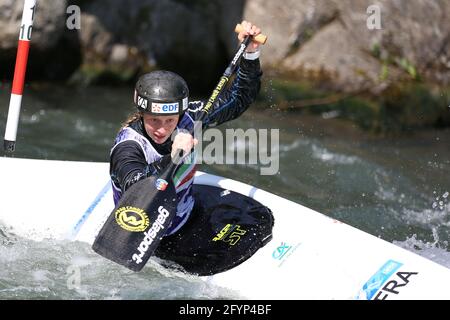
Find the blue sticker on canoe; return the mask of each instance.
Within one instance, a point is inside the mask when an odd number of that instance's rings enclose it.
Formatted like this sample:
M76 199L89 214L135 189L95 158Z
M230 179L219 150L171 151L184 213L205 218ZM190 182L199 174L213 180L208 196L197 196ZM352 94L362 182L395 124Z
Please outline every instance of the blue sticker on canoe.
M371 300L376 293L391 276L404 264L393 260L389 260L365 283L357 298L358 299L364 299Z

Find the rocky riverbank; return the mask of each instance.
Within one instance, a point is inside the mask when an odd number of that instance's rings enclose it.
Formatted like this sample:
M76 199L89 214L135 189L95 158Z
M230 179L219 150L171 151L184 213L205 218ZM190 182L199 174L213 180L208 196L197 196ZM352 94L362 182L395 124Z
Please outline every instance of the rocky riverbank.
M318 83L305 80L301 81L287 77L281 78L268 76L264 82L260 99L262 103L272 109L320 116L325 119L338 118L348 120L350 124L354 124L363 129L377 135L388 135L427 128L441 128L450 126L450 87L444 88L417 81L401 82L390 86L381 94L376 95L367 90L347 93L322 89Z
M265 74L265 86L271 93L261 94L268 104L278 108L301 109L354 119L363 127L380 132L385 130L450 125L450 8L446 0L396 0L315 0L303 1L287 0L279 2L264 0L205 1L201 0L126 0L57 1L39 0L36 14L27 80L64 81L75 85L132 83L140 73L157 68L169 69L182 74L191 85L191 91L201 95L211 90L236 48L235 24L245 18L261 26L269 38L261 58ZM23 1L0 0L0 48L1 80L8 81L12 76Z

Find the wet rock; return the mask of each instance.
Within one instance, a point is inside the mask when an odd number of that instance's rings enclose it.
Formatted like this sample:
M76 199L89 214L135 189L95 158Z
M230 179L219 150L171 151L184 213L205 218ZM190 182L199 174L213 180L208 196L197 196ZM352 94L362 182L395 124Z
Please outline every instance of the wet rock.
M446 0L429 1L425 0L410 1L406 0L382 0L375 2L367 0L343 0L289 1L275 2L268 0L249 0L243 13L246 18L263 26L270 38L264 50L263 62L268 65L281 66L285 72L296 73L300 77L322 73L332 76L330 83L336 90L349 91L356 91L379 86L383 82L391 83L402 80L415 80L420 79L444 85L450 85L450 8ZM372 29L368 28L368 19L373 13L367 9L374 4L380 9L381 29Z
M78 38L73 32L69 32L66 28L66 18L67 0L54 1L48 0L42 0L37 3L33 27L27 74L27 80L37 79L56 80L67 79L79 65L81 60ZM15 60L23 9L23 1L0 0L0 61L2 73L0 75L4 79L11 79L14 71Z
M235 50L237 42L233 26L243 18L258 24L269 37L261 58L264 70L318 81L323 87L337 91L350 92L370 91L375 95L381 94L393 84L403 81L420 81L445 86L450 85L450 7L447 0L381 0L374 2L370 0L287 0L283 1L261 0L212 1L200 0L110 0L74 1L81 9L81 29L69 30L65 26L67 1L40 0L38 8L32 42L32 57L36 59L34 76L57 78L69 75L82 60L82 67L103 64L117 65L117 54L121 65L131 66L136 74L152 68L170 69L183 75L194 87L206 93L213 87ZM22 8L22 1L0 0L0 62L12 71ZM380 28L369 28L368 20L375 14L368 9L373 6L379 9ZM46 59L35 58L39 54Z

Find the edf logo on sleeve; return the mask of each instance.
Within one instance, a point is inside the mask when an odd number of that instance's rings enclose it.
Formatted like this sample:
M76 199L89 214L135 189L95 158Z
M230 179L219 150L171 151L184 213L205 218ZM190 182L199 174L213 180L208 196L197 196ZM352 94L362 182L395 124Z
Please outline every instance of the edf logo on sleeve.
M179 109L179 103L177 102L175 103L152 103L151 111L154 113L163 113L161 114L170 113L178 113Z

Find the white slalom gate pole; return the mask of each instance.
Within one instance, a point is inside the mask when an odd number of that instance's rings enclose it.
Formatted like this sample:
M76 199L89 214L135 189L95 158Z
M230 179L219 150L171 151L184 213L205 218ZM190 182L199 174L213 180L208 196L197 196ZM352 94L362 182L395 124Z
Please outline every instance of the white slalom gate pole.
M8 152L13 152L15 149L15 145L20 113L23 91L25 80L25 76L30 44L32 29L32 27L36 5L36 0L25 0L24 5L19 36L18 46L15 69L8 114L4 139L4 150Z

